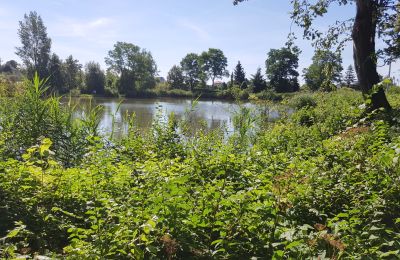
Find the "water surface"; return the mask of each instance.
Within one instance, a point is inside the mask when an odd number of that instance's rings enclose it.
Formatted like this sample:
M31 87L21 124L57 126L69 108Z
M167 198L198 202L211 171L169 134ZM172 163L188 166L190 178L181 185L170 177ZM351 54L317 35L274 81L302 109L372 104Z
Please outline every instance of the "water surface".
M126 133L128 126L127 115L135 114L136 118L136 125L143 131L147 131L156 119L165 120L171 112L179 119L190 117L191 126L194 130L202 125L209 130L223 127L227 132L233 131L233 116L238 111L240 106L236 102L227 101L203 100L195 101L188 99L166 98L142 99L123 99L121 104L121 99L111 98L99 98L77 98L73 99L73 103L78 103L77 112L78 116L87 113L90 107L94 107L98 105L103 107L100 116L100 131L106 134L111 132L113 127L116 137ZM255 110L256 106L250 103L245 103L244 106L249 107ZM278 117L277 112L271 112L270 117Z

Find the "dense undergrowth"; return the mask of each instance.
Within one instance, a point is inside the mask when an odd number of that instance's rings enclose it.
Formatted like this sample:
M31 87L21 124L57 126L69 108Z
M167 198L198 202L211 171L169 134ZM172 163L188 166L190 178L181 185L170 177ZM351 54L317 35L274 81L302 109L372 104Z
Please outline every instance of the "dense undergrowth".
M187 133L186 120L178 122L172 114L167 122L157 120L148 135L136 130L133 116L128 136L120 140L112 140L97 135L97 107L83 120L72 119L73 108L67 106L61 107L57 98L42 99L43 91L37 78L25 93L13 99L4 99L0 114L0 258L47 256L54 258L83 259L210 259L289 259L357 259L398 258L400 251L400 134L399 122L400 94L397 90L389 91L389 98L395 109L389 114L378 111L368 114L363 111L362 96L355 91L344 89L331 93L304 94L283 101L283 106L292 106L295 112L274 123L253 117L248 108L243 107L234 120L237 130L227 138L223 131Z

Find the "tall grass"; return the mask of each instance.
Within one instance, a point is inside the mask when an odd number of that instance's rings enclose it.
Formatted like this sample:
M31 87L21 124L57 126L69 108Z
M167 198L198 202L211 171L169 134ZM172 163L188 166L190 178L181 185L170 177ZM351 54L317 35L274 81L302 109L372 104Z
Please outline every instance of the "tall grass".
M99 118L98 117L98 107L92 109L87 117L83 120L73 119L74 109L69 101L68 106L62 106L60 101L61 97L48 96L48 87L46 87L46 80L40 80L36 74L32 81L25 81L26 91L22 94L11 99L5 100L0 113L0 121L1 133L0 137L4 145L1 156L4 158L21 158L28 148L39 143L41 139L45 137L51 139L53 143L52 147L56 153L56 157L65 165L75 165L79 163L86 151L89 137L98 135L97 131Z

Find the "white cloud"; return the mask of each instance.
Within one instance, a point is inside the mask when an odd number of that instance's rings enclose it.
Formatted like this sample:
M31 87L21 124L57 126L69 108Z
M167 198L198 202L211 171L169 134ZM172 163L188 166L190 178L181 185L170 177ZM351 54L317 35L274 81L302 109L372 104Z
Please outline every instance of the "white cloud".
M193 23L186 20L181 20L179 21L178 22L179 26L188 29L194 33L198 38L204 41L208 41L211 40L211 37L209 33L205 30L199 26Z
M52 28L52 34L59 37L75 37L86 38L88 39L94 36L101 36L110 35L112 25L115 23L112 19L103 17L92 20L84 21L68 18L63 18L58 21Z

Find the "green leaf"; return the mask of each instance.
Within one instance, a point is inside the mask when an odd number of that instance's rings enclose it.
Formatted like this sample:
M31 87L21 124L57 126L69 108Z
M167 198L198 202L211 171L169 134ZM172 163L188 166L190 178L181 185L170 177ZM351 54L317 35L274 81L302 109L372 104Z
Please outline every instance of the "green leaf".
M298 241L294 241L287 245L286 248L288 250L292 248L302 244L302 241L300 240L296 240Z
M11 231L7 234L7 238L12 238L18 235L20 231L21 230L17 228Z
M147 237L143 234L140 235L140 240L146 242L148 242L149 241Z
M336 216L339 218L345 218L349 217L348 213L340 213Z
M380 254L381 259L382 258L390 256L399 256L400 250L394 250L396 251L391 251Z
M278 251L274 251L273 259L282 259L284 255L284 251L280 250L276 250Z
M379 237L372 234L369 236L369 240L374 240L379 238Z
M210 244L213 245L218 244L223 242L223 239L217 239L219 240L215 240Z

